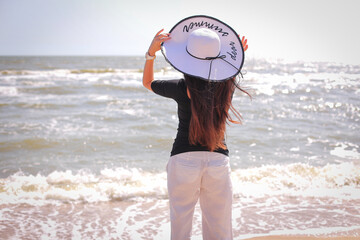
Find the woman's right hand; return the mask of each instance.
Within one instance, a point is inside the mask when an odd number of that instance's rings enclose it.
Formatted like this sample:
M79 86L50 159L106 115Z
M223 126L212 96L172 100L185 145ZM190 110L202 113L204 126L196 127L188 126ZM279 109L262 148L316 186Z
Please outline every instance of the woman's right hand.
M248 48L247 39L246 40L245 36L243 36L241 41L243 46L245 52Z
M161 48L161 43L170 39L171 39L170 34L171 33L162 33L163 29L157 33L152 41L152 42L149 48L148 53L150 56L154 56L156 52L160 50Z

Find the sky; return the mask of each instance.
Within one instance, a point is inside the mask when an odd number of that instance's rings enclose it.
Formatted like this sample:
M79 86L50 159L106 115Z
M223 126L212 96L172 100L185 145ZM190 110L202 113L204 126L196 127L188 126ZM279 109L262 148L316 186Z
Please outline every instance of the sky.
M351 64L360 64L360 13L360 1L355 0L211 0L67 0L0 0L0 55L144 55L152 39L157 31L163 28L168 31L179 21L191 15L208 15L220 19L229 25L242 36L247 36L249 48L245 54L249 57L291 61L324 61Z

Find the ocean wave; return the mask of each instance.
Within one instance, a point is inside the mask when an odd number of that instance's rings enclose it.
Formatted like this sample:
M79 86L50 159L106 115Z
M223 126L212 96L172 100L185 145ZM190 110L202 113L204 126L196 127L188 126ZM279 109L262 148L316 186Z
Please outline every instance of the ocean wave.
M6 86L0 86L0 94L3 96L14 96L18 95L18 91L16 87Z
M58 69L54 70L42 70L44 71L34 70L2 71L0 75L0 93L4 96L15 96L20 97L26 94L43 96L44 95L66 95L82 93L85 89L90 91L113 90L134 90L143 89L142 82L142 77L143 73L138 69ZM162 69L155 72L154 75L156 79L170 79L183 77L178 72Z
M29 70L4 70L0 72L0 80L10 84L13 90L9 91L5 89L8 94L13 94L16 89L21 91L39 93L45 92L51 94L54 90L56 94L67 93L74 89L78 90L84 87L108 87L133 88L142 88L141 82L142 76L142 69L94 68L80 68L78 69ZM290 72L286 70L277 72L267 68L266 63L263 67L261 64L258 66L249 67L241 83L245 86L255 90L256 95L263 95L272 96L276 94L299 94L299 93L315 95L324 88L327 92L333 89L348 89L352 91L358 88L360 78L357 70L343 66L342 71L300 71ZM182 74L170 68L165 67L155 71L155 79L177 79L182 77ZM312 68L321 68L323 65L312 65ZM309 68L300 64L297 68ZM265 71L259 71L258 68L265 68Z
M289 73L291 74L302 73L306 74L311 73L337 73L346 72L356 74L360 74L360 65L355 65L339 63L329 62L301 62L303 61L292 62L284 60L279 59L279 60L259 58L247 58L243 68L249 71L261 73L272 73L276 74Z
M241 169L237 170L233 173L235 181L241 184L234 184L235 193L240 195L263 196L281 194L287 194L291 196L326 197L360 199L360 166L353 163L329 164L322 167L317 167L302 163L294 163L287 165L272 165L249 169Z
M112 73L117 72L113 69L109 68L110 69L83 69L71 70L70 73L80 74L83 73Z
M34 137L35 138L30 138L24 139L17 141L3 141L5 142L0 141L0 151L4 153L14 151L19 149L34 150L38 150L43 149L52 148L56 146L61 145L61 142L59 141L47 139L46 138ZM39 128L42 126L36 126Z
M118 168L112 169L106 168L95 174L88 170L81 170L75 173L70 170L64 171L55 171L46 176L40 174L34 175L29 175L19 172L6 178L0 179L0 202L5 203L29 203L38 204L51 201L70 202L87 202L120 201L150 198L162 199L167 198L166 172L149 172L134 168ZM271 165L255 168L233 170L232 175L234 194L236 198L251 197L284 196L325 197L331 197L339 199L360 199L360 166L353 163L331 164L321 167L317 167L302 163L286 165Z
M2 70L1 72L0 70L0 75L22 75L27 74L27 71L21 70Z
M142 68L137 69L137 68L118 69L114 68L89 68L87 69L61 69L39 70L29 70L25 69L19 70L4 70L0 71L0 76L4 77L11 76L18 76L27 77L27 75L40 76L47 76L45 75L53 76L76 75L85 75L90 74L97 75L101 75L109 73L112 74L133 74L131 73L140 74L144 73ZM157 74L159 73L164 74L173 72L172 68L166 67L158 69L154 69L154 73Z

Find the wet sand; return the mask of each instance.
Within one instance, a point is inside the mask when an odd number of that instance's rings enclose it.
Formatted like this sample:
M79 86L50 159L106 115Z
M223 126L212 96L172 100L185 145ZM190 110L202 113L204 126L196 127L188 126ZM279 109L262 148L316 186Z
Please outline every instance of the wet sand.
M43 237L51 239L122 239L126 240L141 239L157 239L161 240L169 239L170 233L170 225L168 213L168 199L154 199L146 201L115 201L99 203L75 203L49 204L36 206L25 203L21 204L0 204L0 226L0 235L2 239L39 239ZM330 233L326 235L298 235L266 236L266 232L255 234L254 230L243 227L244 223L235 221L234 230L234 239L239 240L305 240L320 239L335 240L360 239L360 229L356 229L343 232L339 231ZM199 206L197 205L194 217L193 238L195 240L201 239L201 216ZM243 216L248 217L245 210Z
M278 236L280 235L268 236L259 237L249 238L245 240L356 240L354 239L359 240L360 238L360 229L355 230L343 232L339 232L328 235L315 235L317 236L309 235L286 235Z
M353 240L357 239L356 240L360 239L360 235L358 236L350 236L332 237L326 237L308 236L272 236L258 237L247 239L248 240L314 240Z

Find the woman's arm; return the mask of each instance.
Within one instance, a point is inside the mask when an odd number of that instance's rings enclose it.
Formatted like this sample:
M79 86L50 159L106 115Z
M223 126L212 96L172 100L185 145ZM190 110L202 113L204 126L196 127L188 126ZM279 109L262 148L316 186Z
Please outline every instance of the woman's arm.
M155 56L156 52L160 50L161 48L161 43L170 39L169 34L170 33L160 33L164 30L162 28L155 36L149 48L148 53L151 56ZM154 62L155 58L151 60L146 60L143 73L143 84L147 89L152 90L151 87L151 83L154 79L154 74L153 70Z

